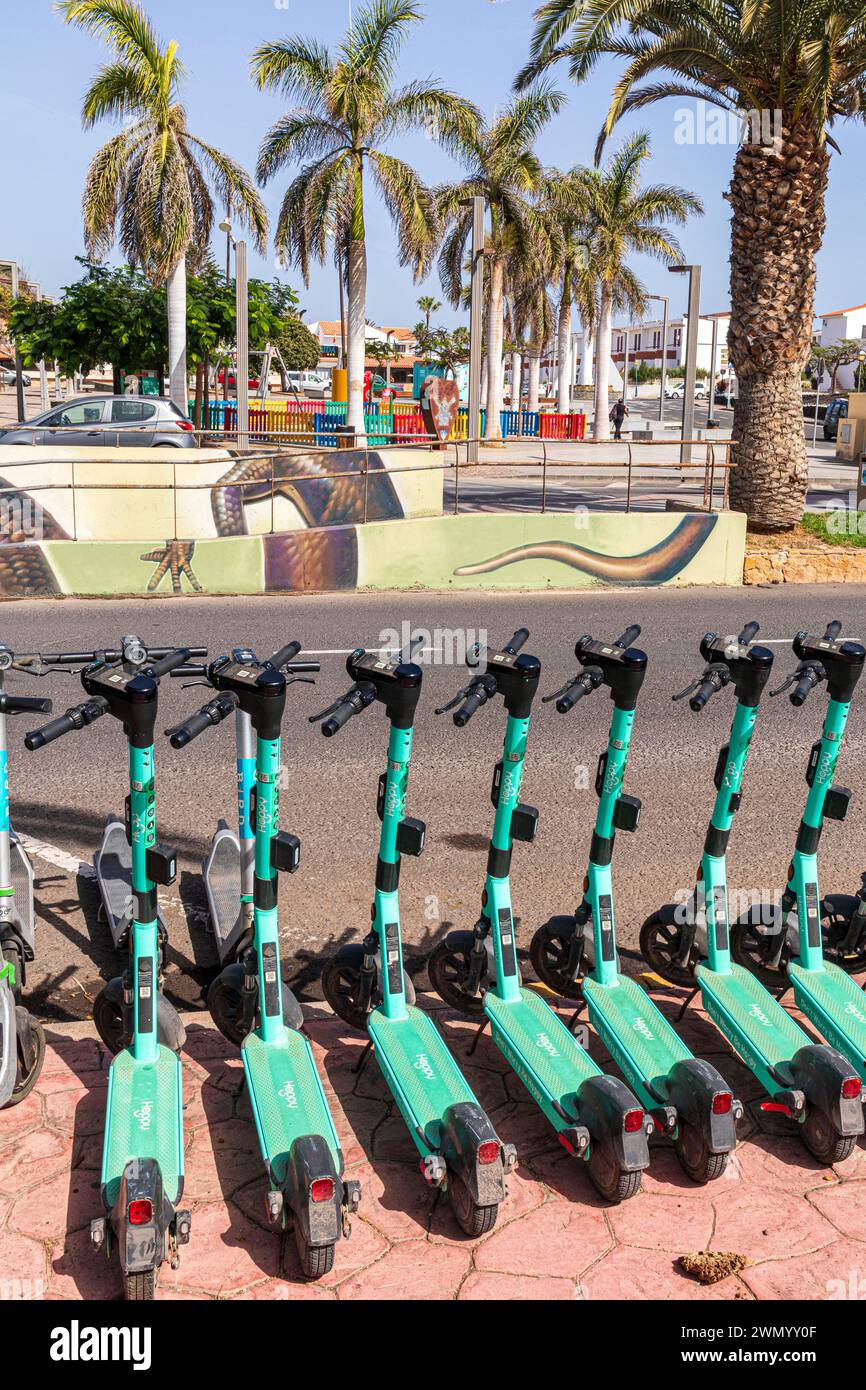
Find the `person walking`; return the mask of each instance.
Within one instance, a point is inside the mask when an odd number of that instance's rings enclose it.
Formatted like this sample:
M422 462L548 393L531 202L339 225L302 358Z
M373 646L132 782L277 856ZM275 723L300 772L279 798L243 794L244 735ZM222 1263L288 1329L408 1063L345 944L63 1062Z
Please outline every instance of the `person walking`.
M621 432L624 418L630 413L622 398L619 398L613 407L608 418L614 427L614 440L621 440Z

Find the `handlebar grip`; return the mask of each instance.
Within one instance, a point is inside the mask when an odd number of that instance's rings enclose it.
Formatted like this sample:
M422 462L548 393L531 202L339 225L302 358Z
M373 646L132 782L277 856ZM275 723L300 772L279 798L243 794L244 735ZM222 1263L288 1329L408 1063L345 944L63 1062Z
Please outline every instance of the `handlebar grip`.
M203 664L194 664L186 663L183 665L172 669L169 675L173 678L177 678L191 676L206 676L208 667Z
M640 635L642 630L641 626L636 624L629 627L614 644L618 648L625 649L629 648L632 644Z
M338 706L334 713L327 718L322 725L322 733L327 738L333 737L339 730L343 728L358 711L350 700L346 700Z
M569 688L556 702L556 708L559 713L568 713L580 699L587 694L587 688L582 680L576 680Z
M483 688L479 688L468 695L459 709L454 712L453 721L456 727L461 728L465 727L473 715L486 701L486 695Z
M297 653L301 651L302 645L299 641L292 641L281 648L269 658L269 664L278 670L283 668Z
M169 736L170 745L176 749L182 749L202 733L213 726L213 720L203 711L198 711L173 730Z
M36 730L30 731L25 735L24 743L28 751L36 751L66 734L89 726L108 711L108 702L100 698L94 698L71 708L62 716Z
M809 673L805 673L798 681L793 691L792 690L789 697L792 705L798 708L802 706L814 687L814 683Z
M840 621L834 620L828 624L824 636L824 640L829 641L835 641L841 633L842 625Z
M747 624L740 633L738 639L739 643L743 645L747 645L751 643L759 630L760 624L754 621Z
M526 643L530 634L527 628L523 627L515 631L508 643L504 646L503 651L516 655Z
M187 663L192 653L187 647L168 652L165 656L158 658L154 661L148 661L143 669L150 672L153 677L158 678Z
M693 712L700 712L705 706L712 696L718 690L715 684L711 679L703 680L698 689L688 702Z
M291 661L285 664L283 668L286 673L292 675L306 673L319 673L321 670L321 662L312 660L304 661Z
M35 712L48 714L52 712L52 700L48 698L32 697L4 694L0 699L0 709L6 713Z

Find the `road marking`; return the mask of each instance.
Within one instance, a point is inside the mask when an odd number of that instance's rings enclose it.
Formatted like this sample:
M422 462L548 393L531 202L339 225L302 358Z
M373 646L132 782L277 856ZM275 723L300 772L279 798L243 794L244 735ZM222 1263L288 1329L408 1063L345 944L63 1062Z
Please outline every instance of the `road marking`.
M63 869L71 874L79 874L85 878L96 878L96 871L92 864L86 863L55 846L16 831L19 841L28 854L36 857L56 867Z

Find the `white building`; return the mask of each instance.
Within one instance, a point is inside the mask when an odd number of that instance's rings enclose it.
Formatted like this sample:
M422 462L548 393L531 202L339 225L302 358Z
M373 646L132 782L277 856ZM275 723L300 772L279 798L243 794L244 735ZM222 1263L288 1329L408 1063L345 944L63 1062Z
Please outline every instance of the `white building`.
M827 312L820 314L821 328L818 340L822 346L829 346L842 340L853 340L866 341L866 305L858 305L850 308ZM846 391L854 389L854 376L858 363L854 362L839 367L836 377L837 390ZM831 380L831 373L825 373L821 386L828 390Z
M657 318L637 323L612 327L611 359L618 372L624 371L626 340L628 334L629 368L644 361L654 367L662 367L662 351L663 319ZM727 336L731 315L727 312L710 315L701 315L698 333L697 367L707 372L713 369L716 376L726 372L728 364ZM684 367L688 328L687 314L669 321L665 358L667 367ZM588 384L592 379L591 365L583 361L583 332L575 335L575 358L580 384ZM712 365L713 319L718 320L716 359Z

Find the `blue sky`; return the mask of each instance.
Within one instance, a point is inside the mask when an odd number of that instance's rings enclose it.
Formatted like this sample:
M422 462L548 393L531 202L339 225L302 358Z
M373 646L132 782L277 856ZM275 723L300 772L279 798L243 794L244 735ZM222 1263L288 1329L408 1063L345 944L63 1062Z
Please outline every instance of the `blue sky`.
M105 52L91 37L63 25L46 0L0 0L5 58L0 74L0 125L3 153L3 196L0 205L0 256L17 259L50 295L77 277L74 256L82 252L80 199L87 162L110 128L83 133L79 117L82 92ZM256 43L299 31L332 43L344 32L349 0L147 0L146 6L162 37L176 39L189 74L184 94L190 128L252 168L262 133L281 111L281 99L255 91L248 79L248 58ZM524 59L532 26L533 0L427 0L427 22L414 33L403 52L402 79L433 75L471 98L489 115L507 99L513 76ZM703 310L708 313L728 306L728 207L721 197L729 181L734 150L729 146L676 144L676 112L684 103L672 98L621 129L648 128L653 138L652 180L683 184L703 198L705 217L692 220L680 235L688 260L703 264ZM843 156L833 156L828 203L828 231L820 258L816 310L840 308L866 300L866 277L861 252L866 200L866 129L849 125L837 133ZM569 101L538 145L544 161L561 167L590 160L616 66L600 67L587 84L574 88L563 69L554 72ZM385 211L371 195L367 221L370 267L368 306L370 318L379 323L414 323L419 315L414 303L423 290L438 291L437 279L418 287L396 261L394 236ZM302 286L298 271L279 272L272 256L252 259L253 274L278 275L298 288L309 319L337 317L336 279L331 267L313 269L309 290ZM401 141L400 153L412 160L429 183L448 179L456 170L451 160L421 135ZM684 285L653 261L634 262L648 289L671 294L673 309L681 310ZM277 181L265 191L270 212L275 217L284 183ZM461 318L446 307L437 318L453 324Z

